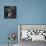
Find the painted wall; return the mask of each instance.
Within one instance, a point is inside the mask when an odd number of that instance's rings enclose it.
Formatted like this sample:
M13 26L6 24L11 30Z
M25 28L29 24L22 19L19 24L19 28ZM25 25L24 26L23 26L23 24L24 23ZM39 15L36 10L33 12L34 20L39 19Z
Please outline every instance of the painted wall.
M0 45L1 43L5 44L3 43L8 43L8 41L7 37L10 31L11 32L16 32L17 33L18 32L17 27L18 24L46 24L46 0L0 0ZM17 7L17 18L15 19L4 19L4 6L12 6L13 5Z

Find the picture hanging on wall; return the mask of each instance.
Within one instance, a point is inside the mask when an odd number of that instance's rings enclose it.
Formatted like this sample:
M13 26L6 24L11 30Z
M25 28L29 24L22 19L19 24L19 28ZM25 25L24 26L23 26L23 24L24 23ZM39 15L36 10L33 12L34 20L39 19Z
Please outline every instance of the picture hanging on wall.
M16 6L4 6L4 18L16 18Z

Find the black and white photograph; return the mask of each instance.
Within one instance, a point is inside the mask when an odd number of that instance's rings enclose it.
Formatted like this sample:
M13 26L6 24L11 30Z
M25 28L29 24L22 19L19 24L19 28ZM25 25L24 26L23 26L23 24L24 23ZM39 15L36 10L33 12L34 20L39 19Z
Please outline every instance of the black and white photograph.
M4 18L16 18L16 6L4 6Z

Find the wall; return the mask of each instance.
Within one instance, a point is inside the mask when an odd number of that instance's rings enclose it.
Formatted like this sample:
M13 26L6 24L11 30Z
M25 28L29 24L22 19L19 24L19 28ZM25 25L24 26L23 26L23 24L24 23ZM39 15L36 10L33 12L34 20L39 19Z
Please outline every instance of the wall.
M46 0L0 0L0 44L4 44L8 43L8 41L7 37L10 31L11 32L18 32L17 27L18 24L46 24ZM4 19L4 6L5 6L9 5L7 6L12 5L10 6L15 5L17 8L17 18L15 19Z

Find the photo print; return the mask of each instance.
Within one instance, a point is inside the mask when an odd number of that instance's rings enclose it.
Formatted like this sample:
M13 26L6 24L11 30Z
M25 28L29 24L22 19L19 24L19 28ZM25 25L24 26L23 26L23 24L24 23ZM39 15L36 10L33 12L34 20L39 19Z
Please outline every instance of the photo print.
M4 18L16 18L16 6L4 6Z

